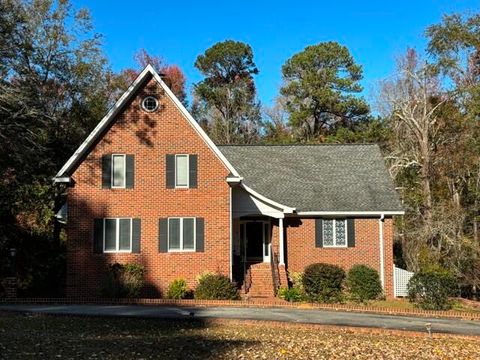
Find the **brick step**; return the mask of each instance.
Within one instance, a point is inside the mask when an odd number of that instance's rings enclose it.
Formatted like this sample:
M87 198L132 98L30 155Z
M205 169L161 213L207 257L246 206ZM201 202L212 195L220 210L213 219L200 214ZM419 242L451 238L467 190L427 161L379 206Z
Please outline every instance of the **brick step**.
M271 265L267 263L258 263L260 264L255 264L250 267L250 270L252 282L248 295L249 297L260 298L270 298L274 297L273 285L272 280Z

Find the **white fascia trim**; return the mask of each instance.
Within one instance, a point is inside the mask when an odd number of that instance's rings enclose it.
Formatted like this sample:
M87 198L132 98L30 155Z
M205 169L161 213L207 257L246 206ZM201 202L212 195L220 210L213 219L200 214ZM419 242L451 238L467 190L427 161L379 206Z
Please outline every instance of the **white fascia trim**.
M305 216L385 216L404 215L406 211L305 211L303 212L297 212L298 215Z
M241 183L240 186L253 196L261 200L269 205L280 209L284 213L293 213L295 210L295 208L289 207L276 202L260 194L249 187L243 183Z
M71 182L71 178L67 176L61 177L57 177L57 176L53 178L54 183L69 183Z
M245 179L242 177L227 177L226 179L227 183L239 183L243 181Z
M171 99L180 111L190 123L200 136L207 144L215 154L223 163L231 173L233 175L236 177L240 177L239 173L238 173L227 159L209 137L180 101L173 93L149 63L145 70L149 70L153 75L153 76L163 88L165 92Z
M96 139L115 116L130 97L138 88L146 76L150 73L156 80L196 131L228 169L234 176L239 177L238 173L200 126L163 81L150 64L145 67L145 68L137 77L122 96L118 100L115 104L97 125L85 140L78 148L75 152L63 166L54 178L62 178L69 172L77 160L89 147Z

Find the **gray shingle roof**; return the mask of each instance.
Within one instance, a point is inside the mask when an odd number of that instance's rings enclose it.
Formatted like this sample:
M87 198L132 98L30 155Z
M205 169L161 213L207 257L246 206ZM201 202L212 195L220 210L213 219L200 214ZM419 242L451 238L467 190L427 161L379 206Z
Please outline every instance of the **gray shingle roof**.
M244 179L245 184L264 196L284 205L294 207L299 211L399 211L403 210L385 165L378 145L260 145L246 146L219 146L220 150Z

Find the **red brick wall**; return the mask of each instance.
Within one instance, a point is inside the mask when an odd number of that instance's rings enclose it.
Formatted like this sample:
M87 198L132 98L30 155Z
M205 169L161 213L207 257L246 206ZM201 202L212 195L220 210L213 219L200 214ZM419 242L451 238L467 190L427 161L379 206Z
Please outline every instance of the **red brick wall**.
M379 219L355 219L355 247L349 248L315 248L315 219L292 219L286 218L283 225L286 226L285 239L287 251L286 256L287 267L289 271L298 272L302 272L307 265L318 262L328 263L338 265L347 270L353 265L358 264L365 264L375 269L380 272ZM385 295L388 297L393 297L393 228L392 219L388 218L384 222L384 243ZM272 244L275 251L278 251L278 221L272 230Z
M142 264L146 269L147 295L154 296L164 292L169 282L178 277L184 277L193 287L196 275L207 270L229 274L229 187L225 179L229 172L183 116L175 105L162 91L154 80L150 80L147 86L141 91L118 117L111 128L72 175L76 185L69 189L68 199L67 252L67 296L97 295L106 264L132 262ZM93 254L93 219L105 217L141 217L141 254ZM205 253L158 253L158 219L171 216L192 216L205 218ZM101 189L101 156L108 153L135 154L135 187L131 189ZM165 155L180 153L198 154L198 189L166 189L165 178ZM153 113L146 113L140 110L140 100L146 94L157 94L161 104L160 109Z

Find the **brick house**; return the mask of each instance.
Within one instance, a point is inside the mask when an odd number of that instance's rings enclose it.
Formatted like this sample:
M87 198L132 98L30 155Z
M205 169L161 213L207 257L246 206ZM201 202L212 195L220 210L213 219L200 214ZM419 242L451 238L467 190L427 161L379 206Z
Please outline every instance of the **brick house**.
M393 297L392 216L402 215L403 211L377 145L216 146L170 90L151 66L147 66L57 174L54 181L68 185L67 260L67 296L91 296L97 294L107 265L116 262L142 264L146 270L146 286L143 296L158 296L164 293L169 283L176 278L185 278L193 288L197 276L205 271L220 272L230 277L252 296L273 296L276 287L287 285L287 271L300 272L311 262L325 262L340 265L346 269L355 264L366 264L379 271L386 296Z

